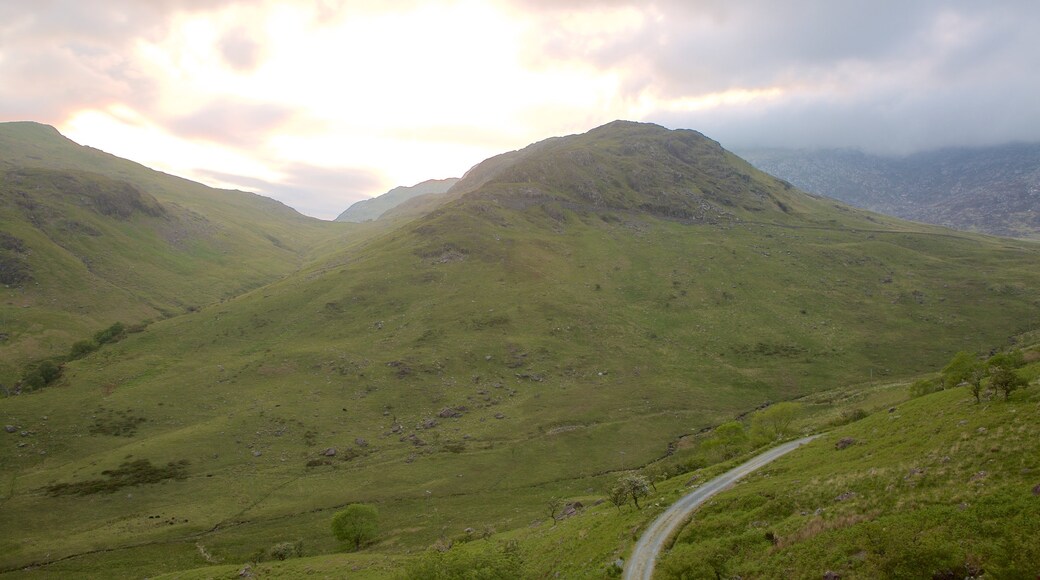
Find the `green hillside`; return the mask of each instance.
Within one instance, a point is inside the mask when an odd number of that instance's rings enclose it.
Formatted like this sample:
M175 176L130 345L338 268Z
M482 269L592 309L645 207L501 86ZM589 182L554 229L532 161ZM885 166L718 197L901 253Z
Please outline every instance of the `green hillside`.
M476 166L453 190L453 197L433 212L330 253L290 276L219 304L160 322L67 366L57 384L0 402L0 420L17 428L0 449L3 518L0 522L0 569L11 571L36 563L34 574L152 575L216 563L240 564L279 543L302 540L306 556L340 550L328 529L333 512L352 501L374 503L382 514L382 533L360 565L378 565L380 555L399 557L470 528L512 531L541 518L547 497L601 496L622 470L640 467L667 454L672 442L760 405L875 379L906 377L940 366L958 349L990 349L1040 322L1035 289L1040 283L1040 245L978 236L886 218L803 193L751 167L697 132L616 122L582 135L553 139Z
M68 141L51 127L32 123L0 123L0 243L0 317L4 327L0 344L0 383L11 385L20 365L37 358L64 353L72 343L118 321L129 323L175 315L256 288L301 266L311 246L343 229L306 217L275 201L249 193L217 190L161 173Z

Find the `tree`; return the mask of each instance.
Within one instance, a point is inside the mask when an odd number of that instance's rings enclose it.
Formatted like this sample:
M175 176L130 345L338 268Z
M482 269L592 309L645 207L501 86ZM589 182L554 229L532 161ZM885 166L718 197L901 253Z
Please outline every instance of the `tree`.
M997 367L991 372L990 385L994 392L1001 391L1004 395L1004 399L1008 400L1010 393L1017 389L1028 385L1028 381L1020 376L1012 369L1005 367Z
M378 530L378 511L374 506L366 504L351 504L334 515L331 525L333 533L338 540L354 544L355 549L360 549L362 545L374 539Z
M636 474L626 474L621 477L611 492L611 501L616 503L620 510L620 505L627 503L627 499L631 498L637 509L641 509L638 501L640 497L646 497L650 495L650 484L644 476ZM615 496L620 497L621 503L619 504L615 502Z
M949 363L943 369L941 374L944 385L953 387L962 383L966 383L979 404L982 389L981 384L987 375L987 366L971 353L962 351L955 354Z
M751 424L753 433L762 434L773 440L780 439L791 434L791 425L800 410L800 405L792 402L781 402L754 413Z
M609 498L612 504L615 505L620 513L621 507L628 502L628 493L626 489L620 485L615 485L610 491Z
M556 524L556 519L555 515L556 511L560 509L563 505L563 501L560 497L553 496L548 500L547 505L554 527Z

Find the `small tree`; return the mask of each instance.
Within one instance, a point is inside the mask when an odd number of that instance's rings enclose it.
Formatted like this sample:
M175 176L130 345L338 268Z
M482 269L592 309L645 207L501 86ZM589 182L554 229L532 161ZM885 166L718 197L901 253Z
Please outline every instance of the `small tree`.
M552 496L547 502L547 506L549 513L550 517L553 521L553 525L556 526L556 518L555 514L563 505L563 501L560 497Z
M644 476L636 474L626 474L619 479L616 488L620 488L625 498L631 498L637 509L641 509L638 501L640 497L646 497L650 495L650 484Z
M800 410L800 405L792 402L781 402L754 413L751 424L753 433L763 435L772 440L781 439L792 434L791 425Z
M376 536L378 529L378 511L374 506L366 504L351 504L334 515L331 525L333 534L339 541L352 543L355 549L359 550L363 544L370 542Z
M1012 369L1004 367L996 367L992 372L990 380L990 385L994 392L1001 391L1004 395L1005 401L1008 400L1010 393L1020 388L1028 385L1028 381L1020 376Z
M618 483L610 491L609 498L612 504L615 505L620 513L621 507L628 502L628 493L626 489Z

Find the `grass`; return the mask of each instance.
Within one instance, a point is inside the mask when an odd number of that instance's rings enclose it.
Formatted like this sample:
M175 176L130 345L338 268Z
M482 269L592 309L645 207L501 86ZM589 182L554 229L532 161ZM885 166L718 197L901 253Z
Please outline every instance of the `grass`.
M359 227L357 238L317 243L307 267L271 283L152 325L67 365L57 383L35 393L0 400L0 420L32 435L1 433L0 568L11 573L34 564L33 575L155 575L222 563L228 573L274 545L300 541L322 571L357 565L384 572L384 562L406 562L429 546L471 528L531 542L525 558L534 571L601 569L623 556L642 523L687 481L658 482L657 506L616 515L608 504L563 523L540 539L523 537L554 495L593 504L623 472L653 464L664 472L689 459L700 431L768 402L804 397L808 407L837 423L844 407L881 408L892 400L889 390L846 386L890 382L937 368L957 350L1000 347L1009 336L1040 324L1032 288L1040 284L1040 248L1033 244L971 235L892 220L798 194L702 143L712 178L698 185L692 177L681 187L730 188L736 202L711 219L666 215L690 208L672 199L655 199L653 214L639 208L650 177L620 187L600 203L565 185L574 179L621 180L624 172L605 164L628 141L600 133L580 147L558 146L558 159L587 149L597 162L582 170L558 169L532 154L511 178L532 182L492 181L474 194L450 200L422 219ZM328 528L332 513L352 502L376 504L383 519L381 539L361 556L341 556ZM121 488L117 493L51 497L39 490L97 482L129 461L161 466L187 459L183 477ZM521 201L531 182L544 191L536 204ZM45 341L54 327L41 324L25 335ZM107 321L79 334L82 339L112 322ZM311 565L309 558L270 566ZM589 541L577 545L556 529Z

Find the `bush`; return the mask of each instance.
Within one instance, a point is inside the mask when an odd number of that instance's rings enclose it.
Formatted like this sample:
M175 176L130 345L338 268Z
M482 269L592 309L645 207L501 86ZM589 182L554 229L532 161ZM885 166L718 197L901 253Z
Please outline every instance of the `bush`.
M21 382L22 386L30 390L36 390L48 385L60 377L62 371L61 367L50 360L44 360L36 365L27 368L23 375Z
M125 337L126 329L124 325L120 322L117 322L106 329L96 333L94 337L95 342L100 345L118 341Z
M303 553L302 548L302 539L295 542L284 542L276 544L269 549L270 558L282 561L294 557L302 557Z
M81 340L74 343L70 349L69 358L71 360L75 360L83 357L95 351L99 348L98 344L91 340Z
M355 549L359 549L365 544L373 540L378 532L378 511L374 506L366 504L351 504L334 515L331 524L333 534L339 541L352 543Z

